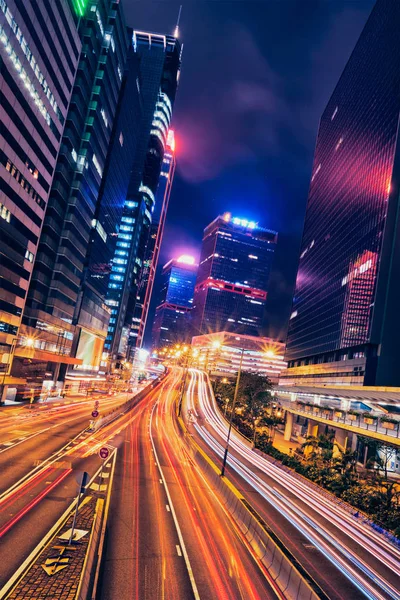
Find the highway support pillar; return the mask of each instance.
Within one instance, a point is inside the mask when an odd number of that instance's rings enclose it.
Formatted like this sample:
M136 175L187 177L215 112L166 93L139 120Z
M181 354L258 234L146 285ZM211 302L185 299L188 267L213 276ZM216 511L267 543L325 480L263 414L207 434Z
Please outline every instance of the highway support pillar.
M290 441L291 439L293 424L293 415L290 411L286 411L286 420L284 434L284 440L286 441Z

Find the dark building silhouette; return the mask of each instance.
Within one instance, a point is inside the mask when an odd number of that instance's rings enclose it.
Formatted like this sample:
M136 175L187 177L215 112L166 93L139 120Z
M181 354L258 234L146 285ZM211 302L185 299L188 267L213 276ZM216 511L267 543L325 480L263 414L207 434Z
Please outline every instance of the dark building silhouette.
M400 23L400 4L394 0L378 0L332 95L321 117L316 146L307 206L301 251L287 341L286 359L289 363L288 369L281 378L281 383L384 385L400 385L400 372L398 361L400 243L399 230L399 157L398 128L400 109L400 44L398 34Z
M191 317L193 331L194 335L224 331L231 331L256 336L262 334L270 271L278 236L276 232L259 226L258 223L234 217L228 213L218 217L204 230L204 234Z

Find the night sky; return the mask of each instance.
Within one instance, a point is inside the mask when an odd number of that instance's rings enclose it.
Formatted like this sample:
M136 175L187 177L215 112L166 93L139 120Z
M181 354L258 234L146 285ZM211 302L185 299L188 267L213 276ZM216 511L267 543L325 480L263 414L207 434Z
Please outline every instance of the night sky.
M269 334L280 339L285 336L295 278L316 134L320 115L341 73L374 4L374 0L235 0L192 0L183 2L180 37L184 45L181 76L173 118L177 141L177 173L174 181L161 255L160 265L182 252L199 255L203 228L219 214L226 211L251 219L280 233L271 280L268 304ZM181 1L123 0L127 23L136 29L172 34Z

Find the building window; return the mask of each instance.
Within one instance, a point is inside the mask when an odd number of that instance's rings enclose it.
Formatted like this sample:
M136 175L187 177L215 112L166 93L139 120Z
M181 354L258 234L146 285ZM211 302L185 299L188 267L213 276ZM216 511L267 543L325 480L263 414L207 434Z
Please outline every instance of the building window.
M101 112L101 113L105 126L108 127L108 121L105 110L102 107Z
M93 154L92 159L94 165L97 171L101 178L103 173L102 168L95 154Z
M10 211L2 204L0 202L0 217L9 223L10 223L11 215Z
M0 8L5 15L8 22L32 69L34 74L37 79L57 116L62 124L64 123L64 118L50 89L47 82L39 68L38 64L23 35L18 25L4 0L0 1ZM30 81L17 56L13 50L4 29L0 27L0 38L6 47L7 52L13 61L14 65L20 76L24 81L26 87L28 87L27 82L31 85ZM44 107L43 103L36 91L37 97L35 101L44 117L43 110L48 114Z
M26 250L25 257L25 259L32 263L33 261L34 256L33 253L28 250Z

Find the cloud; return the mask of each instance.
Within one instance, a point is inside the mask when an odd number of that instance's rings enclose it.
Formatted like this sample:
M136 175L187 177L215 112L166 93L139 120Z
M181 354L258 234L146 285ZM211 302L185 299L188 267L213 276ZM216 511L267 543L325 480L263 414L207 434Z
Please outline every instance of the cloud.
M203 87L204 81L200 76L196 81L197 89L193 89L193 78L190 79L191 89L185 89L184 77L179 93L182 109L178 109L175 114L175 122L178 138L178 164L181 177L192 182L208 181L218 176L221 171L236 164L255 161L259 152L265 153L276 152L279 142L279 126L284 118L284 104L279 79L263 56L249 31L237 23L230 23L224 27L223 42L218 49L218 53L207 64L207 86ZM186 102L186 95L190 96L190 102ZM193 63L196 57L191 57Z

